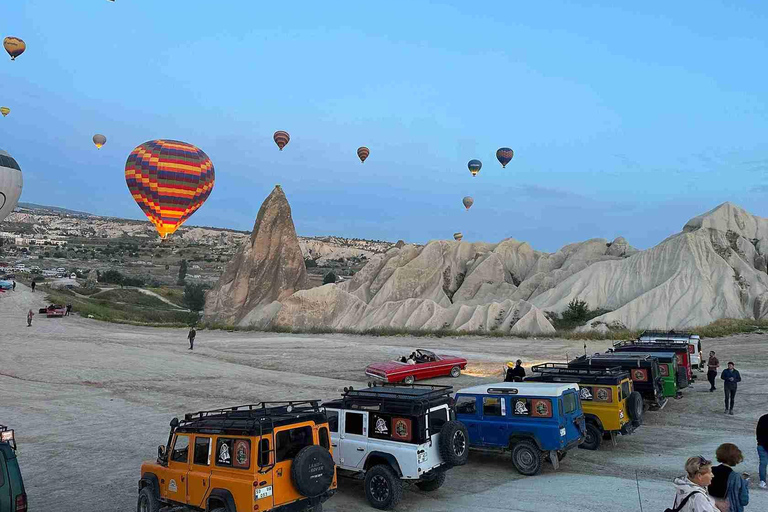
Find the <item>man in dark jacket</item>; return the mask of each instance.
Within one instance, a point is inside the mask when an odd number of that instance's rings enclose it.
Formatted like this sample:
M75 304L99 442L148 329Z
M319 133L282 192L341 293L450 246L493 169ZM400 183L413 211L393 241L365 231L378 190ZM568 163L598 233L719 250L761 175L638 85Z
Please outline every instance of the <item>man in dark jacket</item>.
M514 368L508 368L507 373L505 380L507 382L522 382L525 376L525 371L522 366L522 362L519 358L516 363Z
M765 490L768 486L766 483L766 470L768 466L768 414L765 414L759 419L756 431L757 444L757 448L759 459L759 487Z
M196 331L193 326L188 333L188 338L190 345L189 350L193 350L194 342L196 335Z
M735 365L732 361L727 363L728 368L721 373L721 378L724 382L725 400L725 413L728 414L733 415L733 409L736 391L737 391L737 385L741 380L740 373L735 369Z
M719 360L715 356L715 351L710 351L709 355L708 364L708 368L707 377L710 384L710 392L714 392L716 388L715 386L715 382L717 375L717 370L719 367Z

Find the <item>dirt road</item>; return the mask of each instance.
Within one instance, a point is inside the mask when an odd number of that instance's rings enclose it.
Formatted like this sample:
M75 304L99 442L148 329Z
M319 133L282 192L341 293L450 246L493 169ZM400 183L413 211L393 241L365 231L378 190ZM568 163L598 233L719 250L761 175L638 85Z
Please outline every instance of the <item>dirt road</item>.
M73 316L53 320L37 314L31 327L26 326L25 313L45 305L44 295L19 284L16 291L0 294L0 422L16 429L21 463L31 509L39 512L72 510L102 512L135 510L140 463L155 456L157 447L167 439L169 419L185 412L262 400L334 398L346 385L364 383L363 367L369 362L389 359L418 347L467 356L471 363L465 375L435 381L459 387L498 380L502 363L518 356L528 363L550 360L562 361L583 352L582 342L543 339L366 337L341 335L315 336L198 331L194 351L189 351L185 329L157 329L108 324ZM672 401L662 412L648 413L646 423L635 435L619 438L618 447L592 452L578 449L570 453L557 473L547 464L541 476L523 478L513 470L508 457L473 453L467 466L451 470L445 486L433 494L409 489L398 510L444 511L461 509L530 511L553 510L586 511L610 510L639 511L636 471L644 510L663 510L672 504L672 478L681 473L686 457L700 454L712 458L719 443L732 441L741 447L747 460L737 469L757 475L754 430L758 417L768 411L768 336L751 335L705 341L705 350L716 349L721 361L735 360L744 378L736 398L736 416L723 416L721 392L709 393L703 375L682 400ZM369 510L360 481L340 480L339 493L326 504L327 511ZM753 487L748 511L768 510L768 492ZM589 342L589 352L604 351L609 342Z

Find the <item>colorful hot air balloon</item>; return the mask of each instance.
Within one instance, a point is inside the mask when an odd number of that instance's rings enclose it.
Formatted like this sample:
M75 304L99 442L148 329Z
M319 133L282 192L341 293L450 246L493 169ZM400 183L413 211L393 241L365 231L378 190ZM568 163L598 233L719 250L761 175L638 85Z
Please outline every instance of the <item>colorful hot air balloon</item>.
M215 178L214 167L208 156L200 149L190 144L172 140L153 140L136 147L128 157L125 168L125 176L128 187L135 200L156 228L162 239L176 231L205 201L213 189Z
M511 149L506 147L502 147L497 150L496 154L497 160L501 163L503 168L510 162L514 155L514 151Z
M479 160L475 159L468 161L468 166L469 170L472 174L473 177L477 175L480 170L482 166L482 162Z
M465 196L462 201L464 206L465 206L466 210L470 209L474 202L473 198L470 196Z
M462 240L463 236L464 235L460 232L457 232L456 234L455 232L453 236L455 240L460 241Z
M11 60L15 60L15 58L21 55L26 50L26 45L24 41L20 39L15 37L9 36L4 39L3 45L8 54L11 56Z
M357 154L360 159L362 164L366 160L370 153L370 150L366 147L358 147Z
M97 134L93 136L93 142L96 146L98 150L99 149L105 144L107 140L105 136L101 134Z
M0 150L0 223L13 211L17 204L22 191L23 182L21 169L13 157L7 152Z
M274 133L273 138L281 152L286 145L287 145L290 140L290 136L286 131L279 130Z
M3 117L7 116L10 112L10 109L7 107L0 107L0 115L1 113Z

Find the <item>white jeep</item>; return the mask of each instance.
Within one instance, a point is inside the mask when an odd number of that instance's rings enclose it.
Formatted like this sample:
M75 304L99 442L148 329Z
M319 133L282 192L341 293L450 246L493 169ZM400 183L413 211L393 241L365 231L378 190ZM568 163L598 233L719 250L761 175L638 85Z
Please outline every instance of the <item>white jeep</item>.
M468 437L466 427L460 422L451 420L452 386L369 384L368 388L361 389L345 388L342 398L324 404L330 429L334 460L339 474L364 479L367 499L372 506L379 509L392 509L402 499L403 482L411 482L424 491L435 491L445 482L445 471L454 466L466 464L468 454Z

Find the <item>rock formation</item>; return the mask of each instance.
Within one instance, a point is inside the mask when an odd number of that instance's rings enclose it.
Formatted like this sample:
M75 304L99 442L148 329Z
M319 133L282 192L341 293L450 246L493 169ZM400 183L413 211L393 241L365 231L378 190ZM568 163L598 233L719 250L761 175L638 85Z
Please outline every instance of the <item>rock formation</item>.
M281 187L277 185L262 205L258 213L250 239L242 245L227 267L214 288L209 291L206 296L205 317L207 321L237 324L250 314L253 322L255 313L276 301L283 300L307 286L307 272L292 218L291 209Z

